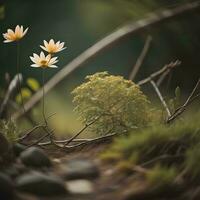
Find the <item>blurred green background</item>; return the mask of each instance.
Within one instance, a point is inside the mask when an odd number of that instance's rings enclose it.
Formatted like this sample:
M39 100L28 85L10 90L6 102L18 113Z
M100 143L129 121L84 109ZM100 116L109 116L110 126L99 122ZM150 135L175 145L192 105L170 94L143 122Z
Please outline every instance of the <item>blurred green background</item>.
M6 0L0 2L0 32L3 33L9 28L13 28L18 24L29 28L28 34L21 42L21 66L25 79L29 77L33 77L40 81L41 79L41 73L40 69L34 69L30 67L31 62L29 57L33 52L38 53L40 52L39 46L44 39L48 40L52 38L56 40L60 40L66 43L67 49L59 54L59 69L46 70L46 78L49 78L73 59L86 49L105 36L119 27L129 22L144 18L149 13L160 9L174 7L189 2L193 0L90 0L43 0L39 1L33 0ZM149 27L142 32L135 34L118 43L105 51L94 59L75 71L51 91L46 98L46 109L48 114L56 112L56 116L51 120L51 124L56 128L57 132L65 134L72 133L80 128L81 124L77 119L77 116L72 111L71 96L70 94L71 90L81 83L86 75L94 73L98 71L108 71L113 74L120 75L127 77L135 63L143 47L147 35L151 35L153 39L150 50L146 58L142 68L135 80L139 80L147 75L163 66L165 64L177 59L182 60L182 65L173 74L169 92L179 86L186 93L191 90L200 73L200 63L199 59L200 55L200 9L180 16L155 26ZM15 69L16 61L16 47L14 43L4 44L2 36L0 47L0 78L1 88L3 88L5 83L4 78L5 73L9 72L12 76L16 73ZM39 121L40 115L39 109L35 109L34 114Z

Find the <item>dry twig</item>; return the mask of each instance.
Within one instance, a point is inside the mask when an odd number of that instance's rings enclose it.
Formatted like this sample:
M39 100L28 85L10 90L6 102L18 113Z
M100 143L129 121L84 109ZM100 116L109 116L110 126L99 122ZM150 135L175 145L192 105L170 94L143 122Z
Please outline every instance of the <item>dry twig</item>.
M97 117L91 122L87 124L75 135L65 143L64 143L63 147L65 147L70 143L76 138L84 131L90 126L96 122L98 120L100 120L98 119L102 116L98 116L100 117Z
M162 68L159 70L149 75L149 76L142 80L137 83L137 85L139 85L140 86L150 82L152 80L159 77L160 76L167 71L170 70L170 71L181 64L181 61L177 60L174 62L172 62L166 65Z
M184 104L177 109L176 110L167 120L167 123L169 123L173 121L184 112L187 106L188 106L195 100L199 97L200 97L200 93L195 96L194 96L200 84L200 79L199 79L196 84L192 91L187 99Z
M156 84L152 79L150 82L158 96L161 102L167 113L168 117L172 116L171 115L171 113L167 105L167 104L164 99L159 89Z
M134 80L134 79L138 72L140 68L141 67L144 60L149 50L152 39L152 37L150 36L148 36L145 42L145 44L141 53L136 62L136 63L133 68L130 74L129 79L130 80Z
M12 95L17 87L20 81L21 83L22 79L22 75L21 74L17 74L10 83L9 85L6 93L2 103L0 107L0 118L4 117L3 116L3 114L5 110L6 109L10 99Z
M117 135L120 135L116 133L112 133L114 134L108 134L104 136L99 137L83 142L81 142L81 143L69 146L64 146L67 150L71 149L70 150L74 149L78 147L82 147L89 144L92 144L100 142L105 141L112 138L113 137Z
M46 123L41 123L37 125L32 128L24 133L25 134L21 134L19 135L24 135L16 140L18 142L24 141L23 140L25 139L32 133L35 131L40 128L44 128L43 129L47 127ZM47 117L47 120L51 118L51 117L55 115L55 113ZM46 129L45 132L48 132Z

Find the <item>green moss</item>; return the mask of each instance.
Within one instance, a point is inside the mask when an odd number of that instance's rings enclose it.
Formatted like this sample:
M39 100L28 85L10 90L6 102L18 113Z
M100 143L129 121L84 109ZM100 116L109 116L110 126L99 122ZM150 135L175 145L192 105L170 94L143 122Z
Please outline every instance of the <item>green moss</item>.
M200 179L199 181L200 175L200 143L190 148L186 151L186 157L184 165L185 165L185 169L187 170L188 179L189 177L190 181L198 181L200 184Z
M142 130L134 131L134 134L129 134L128 136L124 136L116 138L109 148L102 155L112 153L113 155L117 154L118 158L116 157L114 165L118 165L121 163L128 163L131 165L138 165L147 169L148 172L146 176L146 180L153 185L163 186L167 184L171 184L175 178L181 176L181 183L188 182L188 181L193 184L200 184L200 135L199 114L197 117L193 116L192 120L186 121L180 121L172 125L162 125L146 128Z
M134 173L133 172L133 167L134 165L127 161L121 161L123 162L119 162L116 166L117 171L121 173L128 174Z
M152 121L150 103L147 98L142 92L139 87L131 81L127 80L120 76L116 76L110 75L106 72L102 72L86 77L86 82L81 85L75 89L72 93L74 97L73 103L74 102L76 106L75 110L77 111L84 123L89 123L95 119L99 117L99 118L91 127L92 131L96 133L101 135L106 134L111 132L122 133L134 129L148 126L151 121Z
M100 159L105 162L113 162L119 160L121 156L120 153L112 151L108 151L100 155Z
M136 154L138 155L138 164L145 162L159 156L164 155L172 155L181 154L185 152L185 148L192 146L196 143L200 141L200 129L194 125L190 123L183 124L178 124L167 127L168 126L156 126L139 131L133 134L129 134L129 136L117 138L108 151L120 152L124 159L128 159L132 156Z
M147 180L150 185L155 185L160 187L172 185L174 183L176 176L177 178L178 173L176 169L177 168L171 167L169 168L161 166L162 165L157 165L147 172L146 177Z

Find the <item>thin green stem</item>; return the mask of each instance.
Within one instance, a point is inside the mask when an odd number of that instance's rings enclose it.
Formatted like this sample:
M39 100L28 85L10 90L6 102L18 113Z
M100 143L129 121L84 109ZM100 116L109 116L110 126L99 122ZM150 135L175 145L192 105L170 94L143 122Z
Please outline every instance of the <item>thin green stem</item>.
M45 80L45 69L42 69L42 89L43 93L42 106L42 112L44 121L46 126L47 126L47 122L48 124L45 114L45 90L44 86Z
M26 112L24 105L23 97L21 87L20 72L20 43L21 42L17 41L17 55L16 66L17 72L18 82L19 86L18 84L18 89L20 94L21 100L23 111L25 114Z

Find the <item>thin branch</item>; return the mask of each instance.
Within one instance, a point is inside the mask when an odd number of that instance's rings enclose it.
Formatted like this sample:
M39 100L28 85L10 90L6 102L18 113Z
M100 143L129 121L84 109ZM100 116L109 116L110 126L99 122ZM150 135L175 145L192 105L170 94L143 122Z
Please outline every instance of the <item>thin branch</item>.
M149 50L152 39L152 37L150 36L148 36L145 42L145 44L141 53L136 62L136 63L133 68L129 76L129 80L134 80L134 79L136 76L139 70L142 65L147 54Z
M170 70L170 71L181 64L181 61L177 60L174 62L172 62L164 66L164 67L157 71L153 73L144 79L138 82L137 84L140 86L150 82L152 80L158 77L167 71Z
M27 146L30 147L36 145L38 145L41 141L45 139L46 137L51 136L52 133L53 135L53 129L50 134L48 131L48 133L41 137L37 140L31 144Z
M184 112L187 106L188 106L195 100L199 97L200 97L200 94L197 94L195 97L194 95L198 88L200 84L200 79L199 79L196 84L192 91L187 99L184 104L177 109L176 110L167 120L166 122L169 123L173 121Z
M31 111L27 112L25 114L26 119L30 122L32 126L36 126L37 124L37 123L33 118L31 115ZM11 106L14 110L18 110L20 106L15 102L13 100L9 100L8 105L9 106Z
M98 119L102 116L100 116L96 118L91 122L85 125L79 132L66 142L63 146L64 147L68 145L70 143L76 138L84 131L90 126L96 122L98 120L100 120Z
M166 154L159 156L155 158L153 158L153 159L141 164L140 166L144 167L145 166L149 165L156 162L168 159L176 159L181 158L185 155L179 154L181 155L171 155Z
M89 48L69 63L69 64L64 67L48 81L45 85L45 92L47 93L59 83L76 69L78 68L102 52L109 47L111 47L114 43L118 42L122 39L127 37L132 34L140 31L143 30L148 27L159 23L164 21L165 20L170 19L179 15L185 13L192 11L195 9L199 8L200 4L199 2L195 2L191 3L188 3L177 7L173 9L166 9L162 11L155 13L155 12L150 14L147 18L131 23L120 28L107 36ZM41 100L42 96L42 90L39 90L25 105L26 112L27 111L29 111L37 102ZM23 115L23 111L22 109L12 115L13 119L17 119L19 117Z
M156 84L159 88L160 86L163 82L167 76L167 75L172 71L168 69L167 71L160 76L156 83Z
M23 135L22 137L16 139L17 142L20 142L27 138L28 136L36 130L44 126L44 124L40 124L34 127Z
M103 141L108 140L117 135L120 135L116 133L112 133L114 134L110 134L103 136L92 139L85 142L80 143L75 145L69 146L63 146L67 149L71 149L69 150L74 149L75 149L75 148L84 146L90 144L97 143Z
M47 127L46 123L44 124L45 123L41 123L37 125L30 129L31 130L26 131L26 133L24 133L22 137L19 138L15 141L19 142L23 141L25 139L32 133L36 130L40 128L46 128ZM51 118L51 117L55 115L55 113L47 117L47 120Z
M0 118L2 118L4 112L7 107L7 106L12 95L17 87L18 84L20 84L18 83L22 81L22 76L21 74L17 74L10 83L9 85L6 93L2 103L0 107Z
M167 105L167 104L164 99L159 89L156 84L152 79L150 82L158 96L161 102L167 113L168 117L172 116L171 115L171 113Z
M79 138L81 139L75 139L72 141L71 142L71 143L75 143L86 142L93 140L91 139L85 139ZM63 144L68 142L71 138L70 139L58 140L54 140L54 143L59 144ZM47 142L42 142L37 145L43 146L47 146L52 144L52 141L45 141Z

